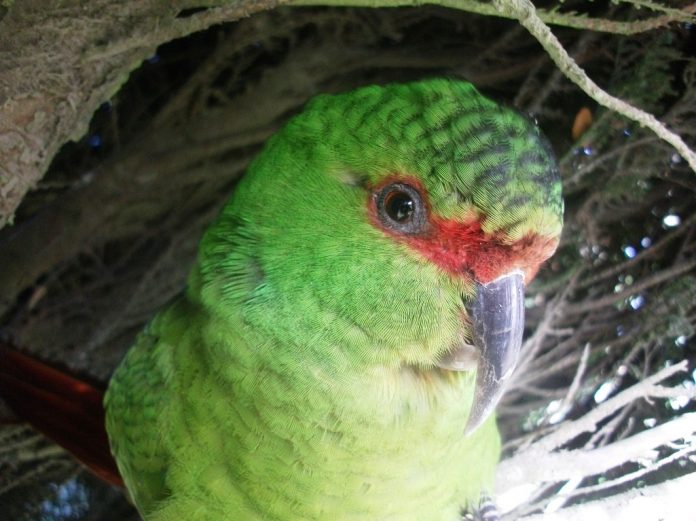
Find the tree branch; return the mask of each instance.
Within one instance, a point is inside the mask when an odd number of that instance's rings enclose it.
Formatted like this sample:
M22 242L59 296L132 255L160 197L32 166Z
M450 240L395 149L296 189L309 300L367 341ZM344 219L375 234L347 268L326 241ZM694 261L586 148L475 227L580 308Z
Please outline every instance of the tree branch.
M656 384L689 367L684 361L666 368L627 389L611 399L599 405L579 419L563 423L553 432L530 444L511 457L502 461L498 469L496 487L497 494L503 498L503 503L509 502L508 498L520 489L530 490L564 481L579 480L602 473L624 463L637 460L650 450L681 438L688 439L696 430L696 413L687 413L656 427L595 449L587 450L557 451L560 447L584 433L594 431L600 422L621 408L635 400L648 397L666 397L684 394L694 400L696 392L684 389L664 387Z
M692 4L679 10L671 9L663 15L647 19L630 22L615 21L601 18L594 18L581 15L563 13L556 11L537 10L538 15L545 23L577 29L625 35L632 35L663 27L675 22L692 22L696 21L693 15L696 10L696 4ZM516 15L500 10L493 3L475 0L289 0L288 5L324 6L363 7L389 7L412 6L422 4L433 4L483 15L515 19Z
M651 114L633 106L601 89L594 81L589 78L583 69L579 67L541 18L530 0L493 0L492 4L501 12L518 20L536 38L559 68L566 76L589 96L600 104L640 124L649 128L662 139L672 145L687 162L693 171L696 172L696 154L683 140L680 136L671 131Z
M666 521L691 521L693 517L693 492L696 488L696 473L691 473L678 478L666 481L656 485L634 489L624 493L582 504L569 507L556 512L547 512L519 518L519 521L586 521L590 519L598 521L634 521L638 519L646 519Z

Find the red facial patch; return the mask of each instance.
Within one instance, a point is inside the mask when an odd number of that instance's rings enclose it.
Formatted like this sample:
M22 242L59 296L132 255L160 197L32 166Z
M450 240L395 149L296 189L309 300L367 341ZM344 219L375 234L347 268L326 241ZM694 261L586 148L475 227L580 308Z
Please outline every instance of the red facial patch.
M411 177L389 176L373 189L368 200L368 207L371 220L375 226L391 237L408 246L434 263L445 271L455 276L471 276L480 283L487 283L515 269L520 269L525 273L526 283L536 275L540 265L553 253L557 244L557 239L531 234L507 245L502 234L486 234L481 228L486 216L467 221L458 221L454 219L445 219L432 214L425 188L419 180ZM379 216L375 194L386 186L396 182L408 184L420 193L428 215L428 226L424 232L413 235L403 234L385 225Z

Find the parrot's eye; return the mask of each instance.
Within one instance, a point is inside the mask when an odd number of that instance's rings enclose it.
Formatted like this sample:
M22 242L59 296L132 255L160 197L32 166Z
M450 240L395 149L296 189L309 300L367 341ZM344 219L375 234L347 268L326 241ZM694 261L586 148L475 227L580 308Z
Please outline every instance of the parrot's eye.
M427 229L427 218L425 206L418 190L406 183L393 183L386 186L376 193L376 202L379 218L385 226L393 230L410 235L419 234Z
M415 208L415 202L408 193L395 191L388 194L384 202L385 211L390 218L396 222L403 223L412 219Z

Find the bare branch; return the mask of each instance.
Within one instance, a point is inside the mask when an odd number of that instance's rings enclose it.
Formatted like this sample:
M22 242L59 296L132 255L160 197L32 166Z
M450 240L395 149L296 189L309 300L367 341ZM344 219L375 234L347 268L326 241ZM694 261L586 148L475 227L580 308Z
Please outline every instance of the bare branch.
M522 517L519 521L585 521L589 520L634 521L638 519L659 519L663 521L693 521L693 492L696 488L696 472L681 477L663 482L659 484L632 490L624 493L563 509L557 512L550 512Z
M563 13L555 11L538 10L538 16L546 23L579 29L626 35L636 34L663 27L675 22L687 22L695 20L692 15L696 10L696 3L679 10L671 10L663 15L643 20L628 22L615 21L602 18L593 18L580 15ZM499 9L494 3L475 0L426 0L418 3L439 5L483 15L510 18L517 18L513 14ZM323 5L365 7L382 7L411 6L415 4L412 0L289 0L288 5Z
M521 485L540 485L546 482L555 482L594 475L615 467L625 462L635 460L648 450L680 438L684 438L696 432L696 413L685 414L667 423L597 449L553 452L585 432L592 432L602 420L634 400L649 397L664 397L676 394L694 399L696 392L683 389L669 389L656 384L687 368L687 362L683 361L643 380L603 403L577 420L565 422L554 432L547 435L500 464L496 486L498 492L503 493Z
M598 424L603 420L625 405L635 400L651 396L655 393L662 393L664 389L655 385L665 380L677 373L686 371L689 363L685 360L677 364L666 368L623 391L614 397L599 405L579 419L562 424L557 431L540 441L544 448L548 452L560 447L569 441L586 432L593 432Z
M602 105L640 124L649 128L665 141L671 144L688 163L693 171L696 172L696 153L685 143L681 137L668 129L651 114L633 106L626 102L609 94L598 86L576 63L540 17L530 0L493 0L492 4L502 13L514 17L536 38L559 68L567 77L593 99Z
M654 275L648 277L620 292L609 294L597 299L585 301L574 304L568 304L566 308L566 313L581 313L612 305L622 300L663 282L671 280L680 275L692 271L696 266L696 260L679 264L669 269L662 270Z

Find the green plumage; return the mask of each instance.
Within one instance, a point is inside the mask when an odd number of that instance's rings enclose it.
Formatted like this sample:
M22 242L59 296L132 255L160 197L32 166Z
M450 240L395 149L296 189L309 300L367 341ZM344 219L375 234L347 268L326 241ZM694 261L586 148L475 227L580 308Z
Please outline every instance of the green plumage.
M267 144L205 236L185 294L149 324L114 375L106 399L107 427L118 464L135 504L147 521L182 520L288 521L371 520L456 521L462 508L490 486L499 451L499 435L491 417L469 437L463 434L474 393L474 372L438 369L437 360L468 337L463 304L476 291L470 279L451 275L375 225L368 210L370 189L393 174L416 177L428 191L432 214L449 220L484 215L482 229L510 243L530 233L557 239L561 224L560 186L553 162L535 127L518 115L482 97L469 83L430 79L412 84L363 88L347 94L317 97Z

